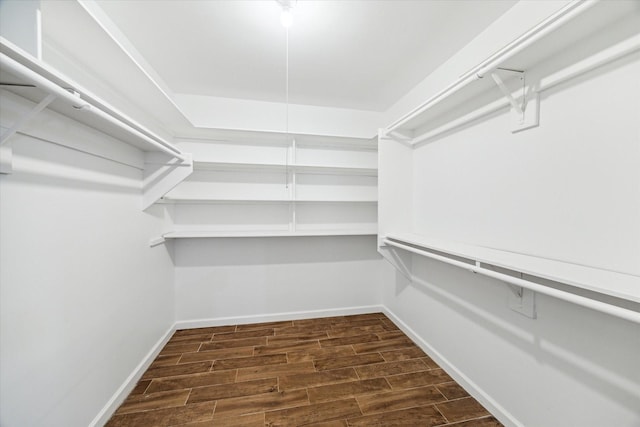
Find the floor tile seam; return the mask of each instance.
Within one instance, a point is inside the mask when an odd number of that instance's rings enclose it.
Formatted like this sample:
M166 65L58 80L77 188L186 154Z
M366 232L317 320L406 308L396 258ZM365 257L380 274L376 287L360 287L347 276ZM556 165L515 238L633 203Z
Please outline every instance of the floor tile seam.
M389 413L403 411L420 408L434 407L443 417L447 421L445 424L453 423L447 419L436 407L437 403L428 403L426 404L418 404L411 406L403 407L395 409L379 411L377 412L371 412L366 414L365 415L363 411L363 416L376 415L384 414ZM465 421L467 420L462 420Z
M361 381L358 379L354 380L352 379L349 379L345 380L340 380L323 383L322 383L315 385L302 385L299 387L295 387L284 389L289 391L302 389L304 388L308 389L312 389L325 386L335 385L340 384L344 384L350 382Z
M251 394L238 395L234 395L198 402L195 403L213 402L215 401L216 403L225 401L234 399L251 398L262 396L266 396L276 394L283 394L272 387L267 391L263 391Z
M211 368L210 366L209 370L205 371L182 374L163 376L159 376L145 377L143 376L142 380L158 380L171 379L177 377L181 377L208 373L213 372L215 372L210 370ZM220 371L214 371L217 372L222 372ZM175 365L171 365L169 366L173 366Z
M425 384L413 386L408 387L400 388L399 387L393 388L393 385L390 384L392 388L392 391L404 391L413 390L426 387L431 387L435 388L438 392L444 396L445 400L438 403L443 403L448 402L453 400L451 400L447 399L442 392L438 389L436 384ZM460 399L456 399L454 400L458 400Z
M364 397L392 391L383 389L381 390L372 390L360 392L355 393L343 396L335 397L329 397L329 398L312 402L312 404L316 404L332 402L353 398L356 399L359 397Z
M420 370L407 372L403 372L395 374L389 374L383 375L381 376L388 377L397 377L405 375L409 375L416 374L424 372L428 372L434 369L423 369L425 370ZM444 382L434 383L434 385L437 384L442 384L452 382L450 381L446 381ZM367 366L373 366L371 365L364 365Z
M454 421L448 422L443 424L439 424L432 427L446 427L460 425L458 424L463 423L471 421L476 421L491 418L496 418L491 414L487 415L485 415L475 418L465 419Z
M153 382L153 379L150 379L149 382L143 391L140 395L145 395L147 390L148 390ZM127 398L131 396L130 395L128 396L127 397Z
M256 355L248 356L244 356L232 358L220 359L213 359L212 369L217 364L214 362L220 362L230 360L249 359L258 358L262 357L266 359L270 358L274 358L281 355L285 356L285 362L271 363L254 365L242 366L233 368L223 369L218 370L217 372L233 369L252 368L264 366L278 365L283 364L287 364L286 358L286 353L275 353L273 354L265 354L254 356ZM219 364L216 366L220 366Z
M470 398L474 400L480 404L486 411L486 408L472 396L470 395L452 399L447 399L447 401L445 402L440 402L440 404L445 403L447 403L459 401L464 399L468 399ZM487 411L488 413L488 410Z
M275 336L273 328L266 328L264 329L251 330L232 332L228 332L216 334L214 333L211 340L204 342L222 342L241 339L260 338L267 338L271 336ZM271 334L254 336L248 336L239 338L235 337L227 339L214 340L216 336L226 335L239 334L246 332L247 333L251 332L256 333L259 331L268 331L271 330ZM252 334L247 334L250 335Z
M214 408L213 408L210 416L206 419L192 422L176 424L170 424L166 426L169 427L188 427L191 425L196 424L194 423L208 422L213 420L213 413L215 412L215 408L218 402L214 402Z
M187 403L188 402L190 397L193 390L191 387L189 390L189 392L186 397L185 401L183 405L184 406L186 407Z
M151 393L147 393L146 395L148 396L159 393L174 391L178 391L190 389L193 391L195 389L199 389L207 387L211 387L220 386L226 385L226 386L239 383L234 380L233 382L226 382L210 384L194 386L189 386L178 388L167 390L163 390ZM236 371L236 378L237 376L237 369ZM241 380L240 385L242 382ZM147 389L149 388L148 386Z
M455 421L450 421L440 409L437 405L439 404L435 404L433 405L436 411L441 414L441 415L446 422L445 425L453 423Z
M119 412L117 410L115 414L114 412L114 416L121 416L126 415L146 413L154 411L169 409L174 409L179 408L186 407L186 401L185 399L185 401L182 405L164 406L156 407L145 409L135 410L124 412ZM188 400L188 396L187 394L187 398Z
M311 406L311 404L308 398L308 393L307 396L307 400L304 404L300 405L286 406L275 408L264 409L258 410L254 412L249 412L232 415L224 418L232 418L255 414L260 413L265 414L272 412L284 410L304 407ZM249 396L258 396L264 394L269 394L274 392L270 392L266 393L262 393ZM226 399L217 399L216 402L216 410L217 408L217 402L221 401ZM247 397L245 396L238 396L241 397ZM234 399L232 398L226 398L229 399ZM214 414L215 417L215 411Z
M368 377L371 378L375 378L391 376L408 375L421 372L425 372L433 369L425 368L427 369L414 370L405 372L401 372L396 374L383 374L378 376L372 377ZM390 363L395 363L393 362L388 362L384 361L382 362L369 364L367 365L362 365L368 367L373 367L377 365L380 365ZM365 378L363 379L367 379L369 378Z

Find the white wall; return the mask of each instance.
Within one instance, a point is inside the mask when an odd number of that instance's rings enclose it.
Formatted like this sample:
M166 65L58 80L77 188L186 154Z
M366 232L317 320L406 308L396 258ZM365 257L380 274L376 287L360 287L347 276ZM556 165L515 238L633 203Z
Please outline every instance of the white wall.
M192 239L176 242L174 248L175 258L176 320L184 325L228 324L276 319L337 315L349 312L370 311L370 306L380 306L382 284L391 280L391 270L375 251L375 236L346 236L344 237Z
M640 275L640 144L638 132L638 112L640 108L640 54L627 58L541 94L541 123L539 127L516 134L510 134L508 115L502 114L416 149L413 158L414 182L414 204L413 229L417 233L606 269Z
M43 426L68 427L89 425L138 365L173 324L173 276L171 259L165 246L149 249L149 238L160 233L161 223L153 211L141 212L141 170L32 137L16 134L9 143L13 148L13 174L0 176L0 421L2 427ZM26 130L61 143L92 148L101 144L120 144L90 129L45 111ZM2 101L2 124L5 128L13 121L14 113L26 104L3 92ZM140 159L133 156L130 163L139 163ZM132 151L126 147L113 153Z
M271 132L285 132L287 120L287 106L283 103L236 99L186 94L175 94L175 103L196 128L229 129L237 130ZM288 129L290 133L361 138L373 138L383 116L381 112L362 110L295 104L289 105Z
M640 56L637 52L541 94L540 127L512 135L506 111L468 125L414 149L411 160L412 178L395 184L411 187L412 222L403 230L437 238L490 247L636 275L640 275L640 143L638 122L640 107ZM506 304L511 291L506 284L414 255L412 263L416 280L410 284L400 275L384 287L383 304L463 383L471 386L477 398L497 411L505 425L538 426L636 426L640 424L640 372L637 361L640 350L640 329L639 325L541 295L536 295L537 319L529 319L510 310ZM609 33L622 32L632 21L626 21ZM379 177L389 176L382 166ZM640 309L637 304L627 303L630 308ZM391 185L380 183L381 190Z
M384 122L379 126L387 126L420 105L426 100L455 81L461 75L465 73L523 34L530 28L536 25L571 1L572 0L547 0L543 1L531 0L521 0L495 21L463 48L424 79L390 107L384 114Z
M0 35L36 58L41 58L41 27L40 0L24 0L20 1L4 1L0 2Z
M478 399L495 413L506 426L547 427L597 427L604 426L631 427L640 424L640 371L637 364L640 351L640 328L635 324L542 295L536 294L537 319L530 319L510 310L507 306L510 290L506 284L451 266L416 256L412 260L415 279L411 284L399 275L385 286L383 300L385 307L412 330L418 343L429 346L429 353Z

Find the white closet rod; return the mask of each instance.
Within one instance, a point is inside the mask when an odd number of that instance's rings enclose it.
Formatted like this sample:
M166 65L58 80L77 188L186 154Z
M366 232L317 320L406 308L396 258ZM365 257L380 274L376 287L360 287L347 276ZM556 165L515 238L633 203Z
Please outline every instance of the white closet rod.
M541 93L578 76L640 50L640 34L625 40L590 57L566 68L548 77L541 79L536 92ZM434 138L456 128L509 106L509 101L505 99L499 99L477 110L441 126L431 130L412 139L404 141L410 145L416 145L420 143Z
M471 83L481 78L486 74L500 65L543 37L552 32L596 4L600 0L582 0L572 2L503 48L469 71L463 74L460 78L413 110L408 113L386 128L386 132L395 130L441 101L451 96Z
M176 148L153 139L107 113L83 100L78 96L59 86L20 63L2 53L0 56L0 65L8 71L26 80L37 87L66 101L76 108L95 115L101 119L119 128L140 139L159 150L183 161L187 158Z
M468 270L474 273L478 273L486 276L543 294L604 313L636 323L640 323L640 313L635 311L605 303L568 292L545 286L532 282L487 269L480 266L465 263L445 256L439 255L388 239L384 237L383 242L386 245L395 247L420 255Z

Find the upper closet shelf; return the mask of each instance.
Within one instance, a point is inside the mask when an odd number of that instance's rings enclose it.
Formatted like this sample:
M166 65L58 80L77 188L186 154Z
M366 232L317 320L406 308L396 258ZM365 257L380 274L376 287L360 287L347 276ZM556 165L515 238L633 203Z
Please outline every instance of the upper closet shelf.
M514 113L519 111L522 128L513 128L513 132L524 129L529 115L535 115L535 122L527 127L537 126L537 94L595 68L634 52L640 50L640 36L637 30L637 22L640 15L640 7L637 1L575 0L519 37L461 76L451 84L381 131L381 136L410 145L415 145L434 138L453 129L507 107L511 107ZM596 37L611 37L611 41L605 49L598 43L591 43L588 49L574 49L576 44L591 36ZM556 59L553 66L545 65L543 75L534 75L535 79L523 78L527 72L552 57ZM618 24L624 21L623 30ZM567 63L568 58L574 62ZM523 99L523 89L526 93Z
M274 171L285 172L287 171L299 173L316 174L356 175L369 176L377 176L377 168L355 167L330 165L292 164L288 164L237 162L216 162L194 161L194 169L199 170L239 171Z
M5 39L0 37L0 82L3 88L35 102L38 106L2 135L2 143L18 130L26 121L44 108L48 108L72 119L96 129L143 151L162 152L172 157L185 161L187 157L176 147L78 85L47 65L22 50Z

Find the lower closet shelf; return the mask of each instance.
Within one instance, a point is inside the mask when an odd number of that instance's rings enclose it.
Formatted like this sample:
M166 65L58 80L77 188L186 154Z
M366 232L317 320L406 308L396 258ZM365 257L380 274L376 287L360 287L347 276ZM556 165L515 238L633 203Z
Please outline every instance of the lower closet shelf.
M640 276L618 272L535 256L478 246L474 246L456 242L431 239L420 235L408 233L390 233L384 236L383 244L398 247L402 249L424 251L432 253L437 256L453 257L468 263L470 267L484 265L497 267L564 284L633 302L640 303Z

